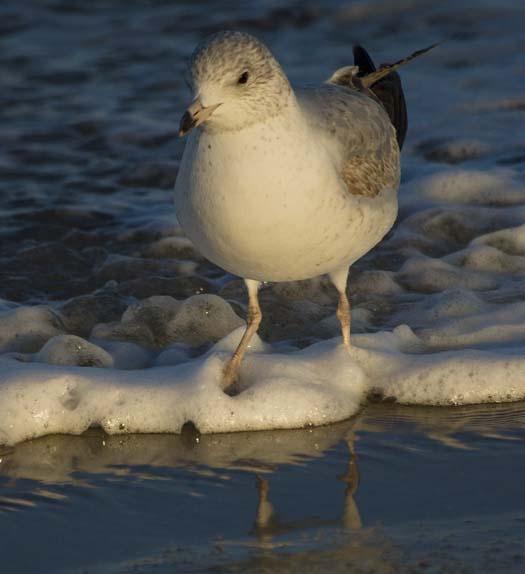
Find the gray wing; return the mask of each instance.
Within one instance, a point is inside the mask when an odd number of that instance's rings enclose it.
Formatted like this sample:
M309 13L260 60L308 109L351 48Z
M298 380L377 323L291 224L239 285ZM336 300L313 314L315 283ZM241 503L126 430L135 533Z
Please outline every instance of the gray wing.
M396 139L396 132L383 106L365 91L349 87L334 85L329 83L315 88L304 88L296 91L297 99L315 135L328 150L332 156L341 178L351 194L374 197L386 188L397 189L399 182L399 149Z

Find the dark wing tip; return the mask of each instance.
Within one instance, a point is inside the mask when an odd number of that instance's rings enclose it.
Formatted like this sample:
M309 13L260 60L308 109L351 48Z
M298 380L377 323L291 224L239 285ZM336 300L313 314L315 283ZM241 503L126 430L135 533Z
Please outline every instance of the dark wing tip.
M382 78L374 84L370 86L370 89L380 101L387 112L396 130L396 134L399 147L402 147L407 131L407 116L406 105L400 77L395 71L388 76ZM353 46L354 63L359 69L358 76L364 77L377 71L376 67L369 53L361 45L357 44Z
M396 130L396 135L399 147L401 150L406 136L408 126L407 109L400 76L397 72L392 72L389 76L385 77L380 80L370 88L371 90L379 100L389 115L390 119Z
M354 63L359 69L359 75L365 75L374 72L376 68L373 61L371 57L365 49L365 48L358 44L354 44L353 49Z

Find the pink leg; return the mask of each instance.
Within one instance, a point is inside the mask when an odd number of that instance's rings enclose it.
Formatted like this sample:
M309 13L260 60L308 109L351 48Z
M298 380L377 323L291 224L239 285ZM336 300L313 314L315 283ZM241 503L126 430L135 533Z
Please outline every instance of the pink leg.
M234 353L226 366L222 383L223 391L229 394L233 389L238 379L241 362L253 336L257 331L261 321L262 315L258 300L258 290L260 283L253 280L245 279L245 283L248 291L249 300L248 311L247 326L242 338Z
M336 314L341 326L341 330L344 346L350 347L351 320L350 303L346 293L346 287L349 267L346 267L329 274L330 278L337 289L339 293L339 300Z

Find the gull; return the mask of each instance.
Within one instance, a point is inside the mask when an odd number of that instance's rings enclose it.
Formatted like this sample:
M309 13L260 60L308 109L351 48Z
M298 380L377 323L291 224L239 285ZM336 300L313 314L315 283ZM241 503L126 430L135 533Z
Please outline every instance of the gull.
M340 322L343 344L350 349L350 303L346 293L349 267L378 243L392 227L397 215L397 193L400 177L400 151L407 129L406 107L400 79L395 69L429 50L431 46L397 62L377 68L362 46L354 46L354 65L336 70L324 85L293 88L280 65L265 45L250 34L227 30L210 36L195 49L190 62L190 73L194 99L182 117L179 132L182 137L189 132L175 185L175 205L177 218L187 236L207 259L231 273L244 279L249 298L246 330L223 372L222 388L230 395L236 389L242 359L262 319L258 298L260 283L302 280L327 274L340 295L336 315Z

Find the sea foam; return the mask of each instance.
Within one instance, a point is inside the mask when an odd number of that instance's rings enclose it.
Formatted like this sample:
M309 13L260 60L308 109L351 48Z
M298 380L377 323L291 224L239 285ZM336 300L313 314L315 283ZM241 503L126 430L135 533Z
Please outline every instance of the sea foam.
M512 401L525 398L525 356L511 347L495 352L471 349L436 352L404 324L390 332L354 335L351 354L341 343L339 338L322 341L302 350L290 349L283 353L256 339L243 365L241 377L241 392L233 397L223 393L220 383L224 365L242 334L242 327L225 337L202 356L174 365L124 371L113 368L110 362L94 367L67 366L65 358L58 362L56 355L59 351L76 356L77 352L59 338L59 344L47 344L36 358L56 364L21 362L17 355L4 356L0 366L0 443L9 445L32 438L54 433L80 434L92 426L100 426L109 434L134 433L179 433L185 423L191 422L202 433L295 428L326 424L345 419L356 413L368 396L406 404L449 405ZM107 357L88 346L81 346L83 352L92 351L96 357ZM51 362L46 347L56 351Z

